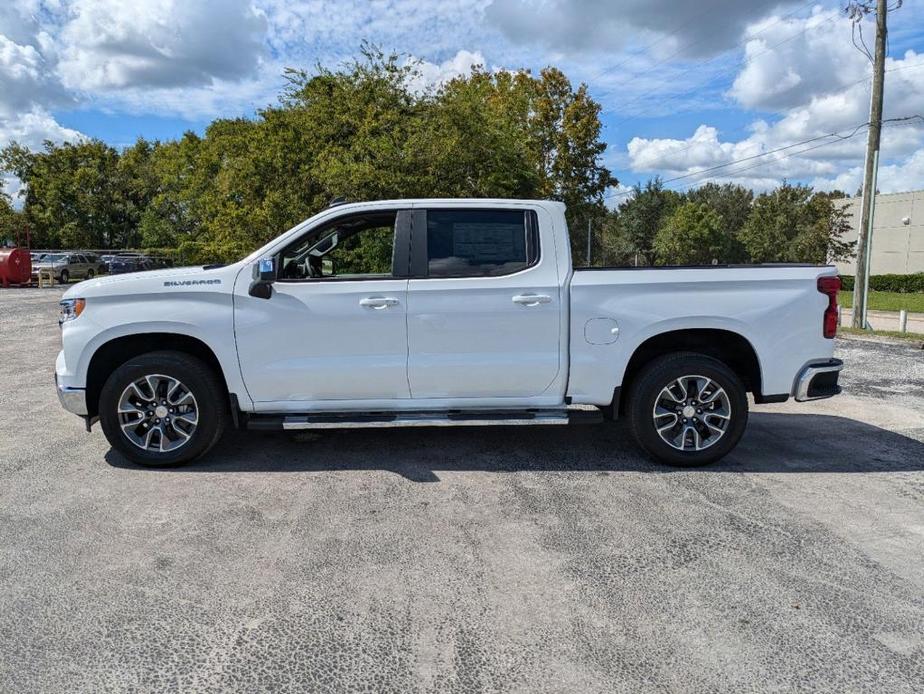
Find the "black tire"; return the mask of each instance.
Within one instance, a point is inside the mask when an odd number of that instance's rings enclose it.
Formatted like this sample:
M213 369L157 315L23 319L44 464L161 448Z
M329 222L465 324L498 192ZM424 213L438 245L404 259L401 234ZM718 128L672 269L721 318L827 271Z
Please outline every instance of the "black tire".
M695 467L715 462L730 452L738 443L746 427L748 416L748 405L746 389L740 378L724 362L698 353L680 352L654 359L646 365L634 380L627 405L629 424L635 440L644 451L659 462L678 467ZM681 450L667 443L658 432L654 416L655 407L664 389L677 380L687 376L701 376L712 380L725 391L731 414L726 425L720 418L713 416L710 422L725 427L724 432L711 444L701 450ZM706 436L699 435L700 442L705 444L714 433L704 427L702 414L697 415L697 420L685 420L681 411L677 416L675 428L669 429L665 435L669 437L677 431L681 446L692 445L698 432L705 432ZM697 432L684 433L684 421L697 428ZM670 422L670 415L663 415L658 424L665 425ZM684 381L689 391L696 385Z
M64 284L68 284L70 276L68 271L66 270L62 270L59 277L60 283Z
M113 371L103 387L99 398L99 417L104 434L112 446L132 462L149 467L167 467L187 463L207 453L219 440L225 428L228 417L225 389L218 375L202 361L186 353L173 351L159 351L143 354L132 358ZM175 450L162 452L144 449L133 443L122 430L117 406L124 390L137 380L154 373L179 380L193 395L197 405L198 422L188 441Z
M88 279L92 279L95 275L95 273L93 269L88 269L86 277Z

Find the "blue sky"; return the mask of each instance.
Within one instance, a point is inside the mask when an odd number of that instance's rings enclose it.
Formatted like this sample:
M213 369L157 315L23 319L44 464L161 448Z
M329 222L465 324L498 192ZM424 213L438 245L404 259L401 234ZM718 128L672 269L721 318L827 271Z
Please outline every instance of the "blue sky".
M603 109L605 160L626 186L659 175L681 190L709 180L734 181L765 190L785 178L853 192L860 183L866 132L842 139L868 118L870 64L852 42L852 25L839 3L715 0L684 4L669 0L366 0L361 2L308 0L15 0L0 9L0 146L14 139L36 148L46 138L59 141L89 136L123 147L141 136L150 139L175 138L190 129L200 133L212 118L248 115L277 98L285 66L335 65L355 55L363 39L421 60L422 81L433 85L482 63L489 70L560 66L575 83L586 82ZM891 12L885 118L924 115L924 8L915 0ZM880 188L885 191L924 188L924 118L889 125L884 132ZM863 22L864 37L872 39L872 23ZM615 203L626 193L622 188L610 192ZM18 183L7 179L6 189L14 193Z

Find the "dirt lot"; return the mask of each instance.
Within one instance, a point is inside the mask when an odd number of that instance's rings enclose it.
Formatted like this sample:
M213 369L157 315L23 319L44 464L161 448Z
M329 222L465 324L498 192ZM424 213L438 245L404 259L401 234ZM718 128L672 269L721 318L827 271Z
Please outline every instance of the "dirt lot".
M51 371L59 340L55 316L59 290L0 290L0 691L449 691L592 692L781 690L919 692L924 681L924 352L914 344L838 340L838 355L846 361L845 395L825 402L756 407L745 439L733 455L712 468L683 472L653 465L639 455L621 425L600 427L340 432L301 437L232 434L206 460L187 468L160 472L131 466L57 404Z

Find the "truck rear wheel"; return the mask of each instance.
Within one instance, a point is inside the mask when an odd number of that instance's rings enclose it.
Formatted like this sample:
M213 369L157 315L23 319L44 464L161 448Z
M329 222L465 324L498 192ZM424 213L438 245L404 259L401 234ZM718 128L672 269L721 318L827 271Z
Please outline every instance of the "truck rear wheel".
M103 431L112 446L130 460L141 465L159 467L183 464L205 454L218 441L226 425L225 393L216 373L199 359L181 352L159 351L134 357L115 369L102 388L99 403L99 416Z
M747 424L748 406L745 386L734 372L721 361L698 353L682 352L657 358L645 366L634 381L628 404L630 427L639 446L656 460L674 466L690 467L708 464L721 459L737 445Z

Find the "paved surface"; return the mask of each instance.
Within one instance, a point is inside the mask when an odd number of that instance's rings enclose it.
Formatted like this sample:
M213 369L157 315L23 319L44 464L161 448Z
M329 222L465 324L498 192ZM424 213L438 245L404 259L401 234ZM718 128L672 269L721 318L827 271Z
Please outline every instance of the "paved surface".
M58 343L54 304L60 290L0 290L0 691L443 691L594 692L786 690L920 692L924 678L924 355L914 344L839 340L838 351L847 363L844 396L817 404L758 407L736 453L708 470L678 471L652 465L637 453L622 427L372 431L301 437L232 434L203 463L169 472L133 468L110 450L100 432L85 434L80 421L60 410L51 386L51 367Z
M867 314L867 319L870 325L874 330L895 331L900 331L900 315L898 311L891 311L869 310ZM924 313L907 313L907 319L906 332L920 334L924 334ZM841 309L841 324L847 326L852 325L853 309Z

